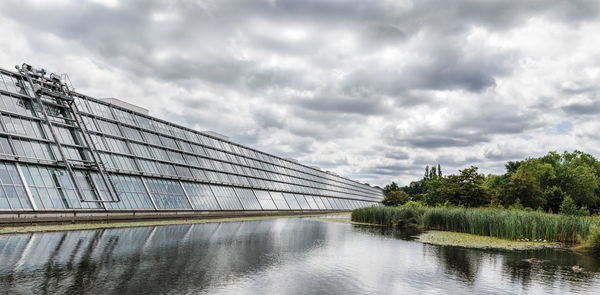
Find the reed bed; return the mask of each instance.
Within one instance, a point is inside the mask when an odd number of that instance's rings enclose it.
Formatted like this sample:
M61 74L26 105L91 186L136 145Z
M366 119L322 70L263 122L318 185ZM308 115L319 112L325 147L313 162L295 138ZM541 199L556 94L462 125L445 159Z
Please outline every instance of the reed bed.
M421 218L425 211L425 207L412 207L404 206L402 207L370 207L360 208L352 211L351 220L356 222L369 223L394 227L399 227L416 226L421 224Z
M536 240L573 243L580 242L586 239L590 233L590 228L600 226L600 217L581 217L526 211L507 210L503 209L473 208L419 207L411 207L373 207L357 209L352 214L352 220L367 223L371 223L389 226L403 226L407 224L416 223L426 229L444 230L514 240Z

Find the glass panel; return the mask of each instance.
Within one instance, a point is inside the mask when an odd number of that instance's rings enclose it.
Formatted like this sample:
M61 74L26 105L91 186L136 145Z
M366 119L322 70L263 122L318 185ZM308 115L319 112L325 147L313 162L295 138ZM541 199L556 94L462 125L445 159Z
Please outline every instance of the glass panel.
M332 209L337 210L341 209L339 202L338 204L338 199L336 198L329 198L329 200L332 206Z
M210 185L211 188L220 206L224 210L244 210L236 195L233 189L234 188L214 185Z
M92 113L92 114L106 118L113 119L115 119L112 115L110 108L106 105L94 102L95 101L88 100L88 105Z
M26 194L15 165L8 163L0 162L0 209L33 209Z
M96 120L96 122L98 126L100 132L115 136L121 137L123 136L117 124L110 122L102 120Z
M144 131L142 131L142 135L143 134L146 141L148 143L160 146L161 145L160 140L160 138L156 134Z
M118 195L119 193L120 202L114 203L106 203L107 209L123 209L132 210L141 209L150 210L154 209L152 202L142 182L141 178L136 176L114 175L110 175L111 179L115 185ZM108 193L101 178L98 174L94 174L94 179L96 183L101 189L101 191L105 200L109 199Z
M320 197L320 198L326 209L331 210L333 208L330 203L329 200L329 198L325 197Z
M70 178L67 174L66 170L62 169L29 165L23 165L22 169L27 180L38 209L101 209L102 205L97 202L81 202L78 195L75 192ZM76 173L80 187L86 196L86 200L98 200L98 197L92 192L89 177L78 170Z
M278 210L289 210L290 208L287 203L286 200L281 192L269 192Z
M302 210L310 210L311 208L308 204L306 200L303 195L300 195L296 194L294 195L298 203Z
M134 155L140 157L148 158L152 158L152 157L148 148L148 146L136 143L130 142L130 145Z
M213 194L213 193L208 184L195 183L187 182L182 182L186 192L195 210L220 210L219 205Z
M7 138L5 137L0 136L0 154L7 154L12 155L13 153L11 149Z
M260 190L256 190L254 191L255 193L257 198L260 203L261 207L265 210L277 210L277 208L270 195L269 192Z
M0 108L3 110L18 114L31 116L35 116L35 112L32 105L30 100L26 99L17 98L10 96L1 95L0 104Z
M248 189L239 188L235 188L235 191L241 203L244 208L244 210L261 210L261 204L260 204L252 190Z
M313 198L316 204L319 209L323 210L327 209L323 203L320 197L314 196L313 197Z
M162 145L173 149L178 149L178 147L175 140L169 137L161 136L159 137Z
M121 127L125 135L125 137L131 140L142 141L143 143L143 138L139 130L130 127L124 126Z
M163 179L149 178L145 178L147 186L156 205L157 209L192 209L178 181Z
M121 122L122 123L133 125L137 125L134 119L132 114L129 113L116 108L113 108L113 110L117 118L117 120Z
M318 210L319 209L317 205L312 197L313 196L305 195L306 200L311 209L316 210Z
M343 203L344 209L350 209L351 207L349 201L346 199L341 199L342 203Z
M37 121L30 120L14 117L3 115L2 120L6 128L6 132L13 134L31 137L34 137L42 139L46 139L45 135L39 122ZM61 126L56 128L62 128Z

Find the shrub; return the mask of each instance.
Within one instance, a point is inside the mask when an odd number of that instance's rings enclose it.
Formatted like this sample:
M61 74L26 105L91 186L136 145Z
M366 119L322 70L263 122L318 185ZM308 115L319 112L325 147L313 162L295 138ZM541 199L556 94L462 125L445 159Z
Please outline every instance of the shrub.
M590 228L590 233L588 237L587 244L586 246L595 254L600 254L600 227L596 226L592 226L591 230Z
M574 201L570 196L566 196L562 202L559 209L559 213L566 215L577 215L577 207Z
M590 214L589 210L588 210L587 206L583 205L582 207L577 210L577 214L575 215L580 216L589 216Z

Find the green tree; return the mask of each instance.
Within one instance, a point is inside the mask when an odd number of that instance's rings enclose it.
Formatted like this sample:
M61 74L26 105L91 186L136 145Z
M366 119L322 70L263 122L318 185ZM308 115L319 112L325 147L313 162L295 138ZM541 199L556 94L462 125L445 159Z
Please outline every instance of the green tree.
M489 208L502 208L501 201L497 193L492 193L490 200Z
M526 173L531 173L535 179L539 182L540 186L544 191L546 187L556 183L556 177L555 168L550 164L542 162L540 159L529 159L525 161L521 161L519 167L515 173L515 175Z
M551 186L553 187L548 187L542 194L542 198L546 199L546 204L545 208L551 212L554 213L558 213L559 211L560 206L566 196L568 196L569 195L564 192L563 192L561 188L556 186Z
M505 167L508 175L509 174L515 174L519 167L521 162L519 161L508 161L505 165Z
M525 207L536 208L545 205L546 200L541 197L542 191L539 181L534 176L531 172L524 171L523 173L516 173L512 175L509 182L503 187L503 197L505 205L509 205L514 204L517 199L519 199Z
M440 185L437 189L438 192L444 200L446 200L455 205L463 205L469 207L477 207L490 203L490 192L483 184L485 179L484 175L477 173L477 167L472 166L463 170L459 170L459 175L450 175L441 179Z
M402 205L411 200L408 194L403 191L390 191L386 196L382 202L385 206L395 206Z
M520 199L518 198L517 198L514 203L515 204L510 205L509 208L511 210L524 210L525 208L521 203Z
M422 199L426 191L425 186L425 181L426 180L422 179L417 181L412 181L409 185L402 188L402 190L406 192L410 196L411 200L416 201L418 201Z
M384 194L386 194L392 191L399 191L400 189L400 188L396 182L392 182L392 183L385 186L383 190L384 192Z
M566 196L561 204L559 209L559 213L567 215L577 215L578 211L575 202L570 196Z
M588 216L590 215L590 211L588 210L587 206L583 205L585 206L580 207L577 211L577 215L580 216Z
M566 168L568 169L568 173L563 181L565 190L579 206L586 206L589 208L597 208L599 197L597 192L599 187L599 180L592 167L585 165L581 165L579 166Z
M435 178L426 181L424 185L425 189L424 188L425 192L422 199L425 204L429 206L438 206L444 203L446 200L442 194L438 190L444 181L440 178Z

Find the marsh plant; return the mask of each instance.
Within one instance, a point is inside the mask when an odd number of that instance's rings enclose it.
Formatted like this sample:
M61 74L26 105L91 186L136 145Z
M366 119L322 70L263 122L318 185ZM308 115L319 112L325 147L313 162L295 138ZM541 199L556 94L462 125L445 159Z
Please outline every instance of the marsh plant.
M353 221L398 227L413 226L419 226L425 229L445 230L513 240L544 241L575 243L581 242L596 235L600 250L600 231L595 227L600 227L600 217L587 217L559 214L552 214L535 211L512 210L493 208L430 207L418 206L411 203L397 207L379 207L361 208L353 211L351 217ZM590 235L591 230L594 230L594 234Z

